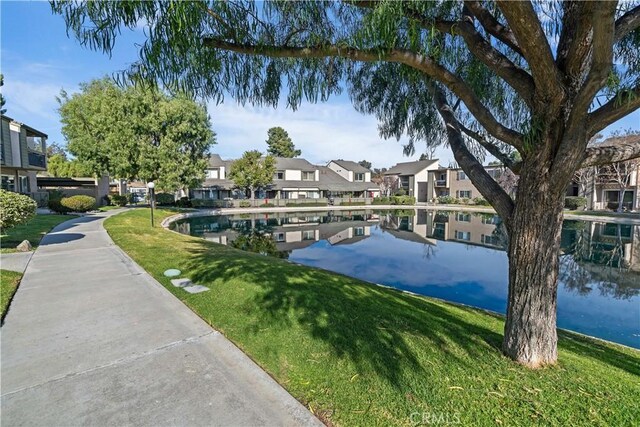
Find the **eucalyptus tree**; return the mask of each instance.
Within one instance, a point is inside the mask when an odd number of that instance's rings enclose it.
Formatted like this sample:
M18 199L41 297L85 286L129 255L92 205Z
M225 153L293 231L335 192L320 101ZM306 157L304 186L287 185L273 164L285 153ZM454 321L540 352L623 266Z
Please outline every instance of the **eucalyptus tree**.
M638 141L601 149L588 149L589 137L640 107L640 30L640 6L632 2L451 1L414 1L274 2L212 1L190 2L102 2L53 1L53 10L64 17L68 30L89 48L109 52L123 27L133 28L141 21L149 24L138 61L121 75L136 81L157 82L175 90L191 90L197 95L222 100L227 94L241 102L275 106L282 100L293 109L303 101L323 101L347 88L357 110L378 116L382 136L408 135L411 141L449 144L456 160L482 194L500 214L509 233L509 294L503 353L532 368L557 361L556 311L559 243L565 190L578 167L622 160L640 155ZM520 176L517 193L512 199L484 169L480 162L487 151ZM522 161L513 161L513 152L519 153ZM404 150L412 152L412 142Z

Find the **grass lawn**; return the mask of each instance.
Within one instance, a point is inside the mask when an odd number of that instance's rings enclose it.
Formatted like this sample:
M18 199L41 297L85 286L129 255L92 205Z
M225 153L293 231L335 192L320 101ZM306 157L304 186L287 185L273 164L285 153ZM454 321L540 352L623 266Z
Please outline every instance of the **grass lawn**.
M114 206L108 205L106 206L102 206L98 208L98 211L102 212L106 212L112 210L122 208L119 206Z
M621 213L612 211L593 211L583 210L581 211L565 211L565 214L594 216L605 217L631 218L639 218L640 214L636 213L624 212Z
M1 313L0 318L4 318L6 312L10 301L17 288L22 275L23 274L15 272L4 270L0 270L0 299Z
M2 231L8 233L0 235L0 244L2 252L15 252L15 247L20 244L23 240L29 240L34 248L38 245L43 236L48 233L53 227L76 216L70 215L58 215L52 214L50 215L37 215L26 224L19 225L7 230Z
M148 209L135 209L107 219L104 225L115 242L177 297L237 345L320 418L335 425L363 425L370 426L435 424L434 420L459 421L463 425L632 425L640 419L640 351L561 332L558 365L534 371L523 368L501 355L503 318L480 311L394 291L336 274L246 252L149 226ZM210 291L194 295L172 286L162 273L169 268L178 268L196 283L210 286ZM160 210L156 212L157 223L173 213Z

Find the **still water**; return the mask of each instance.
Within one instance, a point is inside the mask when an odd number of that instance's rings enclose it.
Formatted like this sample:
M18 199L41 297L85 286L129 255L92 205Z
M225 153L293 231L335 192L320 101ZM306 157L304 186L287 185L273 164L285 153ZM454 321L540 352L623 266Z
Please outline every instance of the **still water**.
M417 210L378 212L368 210L350 211L250 214L188 218L174 223L172 227L178 232L202 237L210 241L333 271L371 282L502 313L507 310L508 264L504 231L499 216L466 212ZM563 225L561 251L560 282L558 290L558 326L567 329L634 347L640 349L640 226L607 223L566 220Z

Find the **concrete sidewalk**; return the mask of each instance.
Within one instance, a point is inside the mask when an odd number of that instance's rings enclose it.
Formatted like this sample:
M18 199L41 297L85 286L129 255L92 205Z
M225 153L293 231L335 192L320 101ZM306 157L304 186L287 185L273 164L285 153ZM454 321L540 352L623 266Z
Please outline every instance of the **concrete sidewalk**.
M3 425L225 425L323 425L243 353L220 334L212 329L115 246L102 226L103 219L118 212L111 211L70 220L60 225L45 237L31 259L1 331L1 412Z

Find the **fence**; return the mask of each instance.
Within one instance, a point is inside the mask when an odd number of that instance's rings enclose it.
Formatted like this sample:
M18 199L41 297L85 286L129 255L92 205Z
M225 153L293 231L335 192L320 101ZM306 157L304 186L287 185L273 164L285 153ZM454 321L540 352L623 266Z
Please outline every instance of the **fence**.
M331 199L325 198L315 198L313 199L227 199L222 200L202 199L191 199L192 206L198 208L230 208L271 207L308 207L347 206L358 206L371 205L373 198L335 198Z

